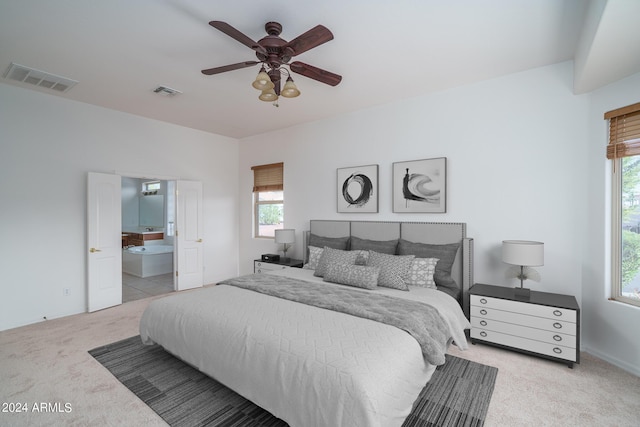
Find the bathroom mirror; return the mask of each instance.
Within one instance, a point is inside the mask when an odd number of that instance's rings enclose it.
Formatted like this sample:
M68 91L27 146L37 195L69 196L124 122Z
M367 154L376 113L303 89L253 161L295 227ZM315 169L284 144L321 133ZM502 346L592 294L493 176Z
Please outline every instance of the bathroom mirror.
M148 195L139 197L139 226L144 227L156 227L160 228L164 227L164 195Z

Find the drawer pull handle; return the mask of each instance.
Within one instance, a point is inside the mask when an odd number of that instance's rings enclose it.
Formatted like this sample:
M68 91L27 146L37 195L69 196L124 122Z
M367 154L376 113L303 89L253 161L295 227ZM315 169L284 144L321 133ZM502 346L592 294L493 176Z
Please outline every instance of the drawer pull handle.
M480 323L482 326L486 326L487 324L488 323L484 320L481 320Z
M562 352L562 349L558 348L559 347L554 347L553 349L554 353L559 354L563 353Z
M554 340L559 342L562 341L562 337L558 335L554 335L553 338Z
M480 334L480 336L485 337L487 336L487 333L485 331L481 331Z
M480 312L480 314L485 315L487 314L487 311L483 309L481 309Z
M553 325L553 327L557 329L561 329L562 328L562 324L561 324L557 322L556 321Z
M487 304L487 300L483 298L481 300L480 298L480 303L485 304Z
M560 317L558 316L562 316L563 313L559 310L554 310L553 313L554 315Z

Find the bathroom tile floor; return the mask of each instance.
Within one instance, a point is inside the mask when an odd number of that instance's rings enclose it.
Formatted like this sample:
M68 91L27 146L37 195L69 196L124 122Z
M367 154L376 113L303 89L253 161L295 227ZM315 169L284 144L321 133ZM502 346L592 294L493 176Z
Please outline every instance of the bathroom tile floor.
M169 273L145 278L140 278L123 272L122 276L123 290L122 299L124 303L167 293L174 291L173 277L173 273Z

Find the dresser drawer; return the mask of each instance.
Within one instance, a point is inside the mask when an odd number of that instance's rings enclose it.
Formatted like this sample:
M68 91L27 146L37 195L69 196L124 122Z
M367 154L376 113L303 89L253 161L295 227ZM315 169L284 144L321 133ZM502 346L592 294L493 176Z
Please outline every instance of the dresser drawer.
M288 267L286 266L272 263L268 263L259 261L255 261L254 264L254 272L257 273L261 273L267 271L271 271L285 269Z
M577 318L576 311L573 310L529 303L489 297L477 295L471 295L470 302L471 306L478 306L534 316L550 319L559 320L567 322L577 323Z
M471 338L516 348L541 354L573 362L577 362L577 353L576 349L560 345L547 343L516 336L506 334L482 329L472 328L471 333Z
M472 344L479 343L498 346L565 363L571 368L580 361L580 308L573 296L532 290L527 298L516 295L516 289L507 287L483 284L475 284L470 290L470 322L472 326L470 335Z
M475 306L471 306L470 310L471 318L475 317L489 319L513 324L520 325L571 335L576 335L577 331L576 323L569 322L534 316L526 314L522 314L510 311L505 311L497 309Z
M575 349L577 340L575 335L570 335L562 333L544 330L526 326L502 322L494 320L476 317L472 317L471 322L472 328L476 328L484 330L502 333L510 335L519 336L524 338L543 342L551 344L561 345Z

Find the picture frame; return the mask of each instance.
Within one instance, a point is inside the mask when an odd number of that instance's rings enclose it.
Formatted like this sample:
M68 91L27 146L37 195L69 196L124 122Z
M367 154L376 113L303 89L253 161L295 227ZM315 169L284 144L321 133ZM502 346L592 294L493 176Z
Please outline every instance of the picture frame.
M446 213L446 199L447 195L446 176L446 157L398 162L393 163L392 177L393 181L393 212L398 213Z
M337 169L337 213L377 213L379 201L378 196L378 164L361 166L340 168Z

